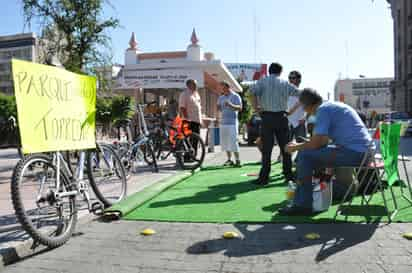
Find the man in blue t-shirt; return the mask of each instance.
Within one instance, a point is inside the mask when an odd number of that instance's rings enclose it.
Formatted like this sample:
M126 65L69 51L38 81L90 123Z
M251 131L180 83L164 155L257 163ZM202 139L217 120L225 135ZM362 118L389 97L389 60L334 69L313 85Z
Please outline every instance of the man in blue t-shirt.
M343 166L359 166L370 147L372 141L367 129L355 110L349 106L345 104L337 102L323 102L321 97L315 90L307 88L303 90L299 97L300 102L307 113L316 117L316 123L310 141L305 143L289 143L287 146L287 152L292 153L299 150L297 161L297 187L293 204L292 206L280 209L279 213L285 215L297 215L312 214L312 209L313 195L312 176L315 169L336 167Z
M221 84L223 92L223 95L220 96L217 103L218 109L222 113L222 117L220 123L220 141L222 150L226 151L228 159L223 165L230 166L234 165L240 167L239 147L238 140L238 112L242 110L242 102L240 96L231 90L228 82L224 81ZM234 163L231 159L231 154L234 153L235 158L236 162Z

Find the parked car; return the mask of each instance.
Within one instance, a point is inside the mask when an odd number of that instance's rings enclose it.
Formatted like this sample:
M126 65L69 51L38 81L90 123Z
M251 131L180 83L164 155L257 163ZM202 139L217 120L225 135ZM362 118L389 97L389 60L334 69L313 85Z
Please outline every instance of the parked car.
M408 129L407 127L405 135L412 136L412 116L405 112L389 112L391 113L386 113L384 117L384 120L387 121L392 122L390 121L397 122L401 121L404 122L408 122L409 124Z
M260 135L262 123L261 117L257 114L253 114L249 121L248 121L246 125L246 130L247 134L248 135L244 136L244 140L247 141L248 146L253 146L256 140Z

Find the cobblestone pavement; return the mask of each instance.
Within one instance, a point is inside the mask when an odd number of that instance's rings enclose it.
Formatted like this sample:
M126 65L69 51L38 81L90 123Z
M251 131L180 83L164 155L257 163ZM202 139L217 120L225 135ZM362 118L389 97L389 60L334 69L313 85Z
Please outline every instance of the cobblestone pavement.
M411 229L410 224L395 224L382 226L359 224L299 225L291 226L279 224L251 225L240 224L230 225L167 223L149 222L120 221L109 223L92 222L79 228L79 235L73 238L63 247L42 253L5 268L4 272L10 273L25 272L147 272L155 273L171 272L262 272L330 272L359 273L370 272L375 273L399 272L412 273L412 253L411 242L402 238L400 234ZM238 239L228 240L220 238L225 231L236 231L242 236ZM148 226L158 232L150 237L141 236L139 232ZM305 239L304 235L310 232L320 233L320 239L312 241Z
M301 224L297 225L277 224L250 225L242 224L208 224L126 221L104 222L95 220L78 226L77 234L65 245L57 249L49 250L38 249L35 254L21 261L4 268L4 272L151 272L262 272L371 272L375 273L386 272L412 272L412 242L401 237L404 232L412 232L412 224L373 225L369 224ZM260 159L255 148L242 148L241 154L243 161L252 161ZM225 231L238 231L240 238L229 240L221 239ZM149 238L139 234L144 228L153 228L157 233ZM208 160L208 164L222 163L225 159L221 152L217 157ZM321 234L318 240L306 240L304 235L311 232ZM412 171L411 162L407 162L409 173ZM274 157L279 153L274 150Z
M0 269L6 264L19 258L33 252L30 248L32 243L28 236L21 228L15 216L12 204L10 190L10 184L12 171L19 159L15 149L7 149L5 150L0 150ZM159 162L159 173L153 173L150 167L139 167L131 176L128 180L128 195L137 192L163 179L173 175L178 172L175 165L175 160L172 156L167 160ZM79 215L83 222L87 222L95 216L88 213L86 202L80 202ZM216 147L216 153L211 153L206 155L206 160L214 161L214 157L219 156L219 147ZM91 198L95 198L93 193L91 190Z

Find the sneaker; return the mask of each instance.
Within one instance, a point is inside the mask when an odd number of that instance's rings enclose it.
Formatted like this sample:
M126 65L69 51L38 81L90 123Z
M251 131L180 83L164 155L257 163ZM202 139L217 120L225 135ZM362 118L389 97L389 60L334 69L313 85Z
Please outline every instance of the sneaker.
M242 165L241 166L241 161L240 160L236 160L236 162L234 166L237 167L241 167Z
M223 165L224 166L233 166L234 164L235 163L231 160L227 160Z

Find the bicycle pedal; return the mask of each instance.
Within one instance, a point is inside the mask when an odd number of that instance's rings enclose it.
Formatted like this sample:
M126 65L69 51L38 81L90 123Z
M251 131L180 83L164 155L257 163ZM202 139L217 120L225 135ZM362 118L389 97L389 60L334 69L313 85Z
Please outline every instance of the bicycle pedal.
M97 201L91 204L91 208L90 211L94 214L98 216L100 216L104 214L104 205L100 202Z

